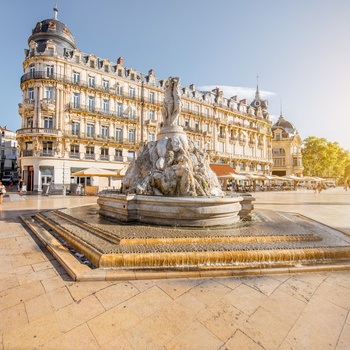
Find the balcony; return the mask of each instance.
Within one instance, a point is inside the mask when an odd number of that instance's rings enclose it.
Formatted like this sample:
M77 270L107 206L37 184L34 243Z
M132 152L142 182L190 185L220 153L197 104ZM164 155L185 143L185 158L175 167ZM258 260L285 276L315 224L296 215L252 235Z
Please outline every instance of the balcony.
M54 111L55 109L55 100L50 98L45 98L41 100L41 108L45 111Z
M25 150L22 152L22 156L25 157L32 157L33 155L33 150Z
M92 114L106 116L108 117L120 119L125 121L129 121L135 123L139 122L139 117L133 114L129 113L121 113L119 112L102 109L97 108L86 105L86 106L78 104L73 103L69 103L66 107L66 110L70 112L78 112Z
M71 152L69 156L70 158L75 159L80 159L80 154L75 152Z
M44 135L61 136L61 132L59 129L47 128L25 128L17 130L17 136L24 135Z
M85 159L90 160L95 160L95 154L91 154L87 153L89 154L85 154Z
M48 151L42 151L40 154L41 157L54 157L54 151L50 150L46 150Z
M109 161L109 155L102 155L101 153L100 158L100 160Z
M33 110L35 106L35 100L33 99L24 99L24 102L23 107L28 110Z
M115 156L114 159L116 161L123 162L123 157L121 156Z

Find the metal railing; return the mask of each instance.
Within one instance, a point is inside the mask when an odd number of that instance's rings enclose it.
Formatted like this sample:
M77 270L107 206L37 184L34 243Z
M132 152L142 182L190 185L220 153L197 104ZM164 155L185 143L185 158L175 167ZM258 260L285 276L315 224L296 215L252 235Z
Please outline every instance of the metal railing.
M92 114L96 114L105 116L119 119L135 123L139 122L139 118L137 115L125 112L124 113L120 113L116 111L112 111L104 109L100 109L95 107L91 107L91 106L72 103L70 103L66 105L66 109L70 112L74 111L79 112Z

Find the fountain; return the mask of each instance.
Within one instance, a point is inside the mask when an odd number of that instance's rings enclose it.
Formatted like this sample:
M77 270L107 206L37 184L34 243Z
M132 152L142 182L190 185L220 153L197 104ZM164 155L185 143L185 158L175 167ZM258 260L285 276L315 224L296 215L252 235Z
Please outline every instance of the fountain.
M138 222L174 226L186 226L203 227L229 225L239 222L242 197L236 196L225 196L216 176L209 166L209 156L195 145L187 136L182 127L177 125L177 120L181 110L180 79L171 77L165 83L165 95L164 104L162 109L163 125L157 136L157 141L145 144L141 149L136 160L129 167L125 175L121 194L103 194L99 196L100 215L124 222Z
M265 210L253 211L252 197L245 195L234 197L225 196L215 175L210 168L208 156L190 141L181 127L177 125L177 119L181 111L181 102L178 78L169 78L165 84L165 99L162 111L163 125L155 142L149 142L142 147L137 158L127 170L121 194L104 193L99 196L97 205L67 209L45 211L21 218L75 280L113 280L143 278L158 278L249 275L253 274L276 273L271 267L278 267L277 273L299 272L305 270L333 269L350 263L350 238L340 232L298 215ZM64 247L68 247L76 257L84 257L81 264Z

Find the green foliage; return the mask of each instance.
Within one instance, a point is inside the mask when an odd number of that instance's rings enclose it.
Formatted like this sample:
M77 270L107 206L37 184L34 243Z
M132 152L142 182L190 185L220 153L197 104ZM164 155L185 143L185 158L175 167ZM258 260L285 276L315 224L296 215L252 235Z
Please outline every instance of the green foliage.
M303 151L302 149L304 171L304 175L308 176L329 177L343 177L346 168L350 166L350 156L349 151L342 149L337 142L330 142L323 138L318 138L314 136L310 136L304 140Z

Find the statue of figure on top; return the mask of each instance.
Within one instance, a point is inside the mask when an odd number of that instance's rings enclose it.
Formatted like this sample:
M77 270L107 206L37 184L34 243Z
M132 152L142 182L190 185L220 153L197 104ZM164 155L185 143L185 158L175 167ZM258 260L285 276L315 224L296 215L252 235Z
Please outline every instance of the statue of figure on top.
M163 124L164 127L167 127L176 125L178 117L181 111L181 101L180 82L180 78L176 77L169 77L165 82L165 87L164 104L162 108Z

